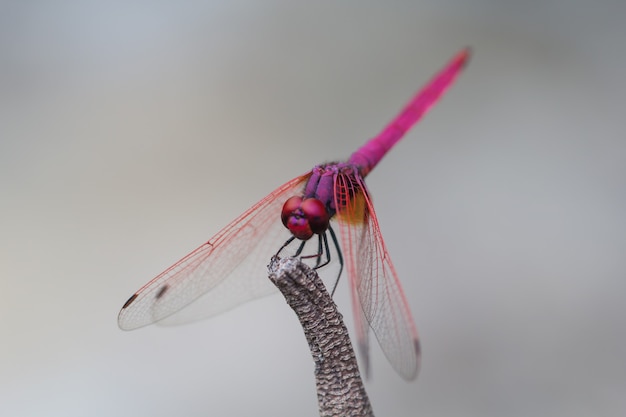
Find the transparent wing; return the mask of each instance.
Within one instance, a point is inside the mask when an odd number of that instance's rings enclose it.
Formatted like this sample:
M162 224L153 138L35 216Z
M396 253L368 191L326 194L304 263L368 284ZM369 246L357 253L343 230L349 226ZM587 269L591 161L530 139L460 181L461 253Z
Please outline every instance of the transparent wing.
M336 179L335 194L338 210L337 214L345 262L349 280L356 326L358 347L364 357L367 373L369 344L367 324L372 329L384 353L395 370L408 381L416 377L420 359L420 350L418 334L404 293L384 243L374 209L365 184L360 175L339 174Z
M286 183L261 200L202 245L142 287L123 306L118 316L118 326L126 331L157 322L161 324L177 324L196 320L214 315L234 307L246 301L266 295L276 290L266 277L266 266L270 259L290 236L289 232L282 224L280 217L281 208L285 200L292 195L301 193L309 174L305 174Z

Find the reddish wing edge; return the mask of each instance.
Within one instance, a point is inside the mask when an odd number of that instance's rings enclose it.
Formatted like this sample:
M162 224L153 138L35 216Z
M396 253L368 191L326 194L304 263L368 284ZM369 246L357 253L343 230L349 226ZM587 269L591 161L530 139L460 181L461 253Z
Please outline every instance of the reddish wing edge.
M369 374L369 349L368 324L373 331L385 355L395 370L407 380L413 380L417 375L420 359L420 348L418 334L403 290L384 243L374 209L365 184L360 176L339 174L335 186L336 200L349 202L337 214L351 293L353 311L357 336L357 345L364 363L365 374Z
M280 219L280 209L285 200L293 194L300 194L311 173L307 173L282 185L230 223L209 240L153 279L131 296L118 313L118 326L124 330L131 330L157 322L168 324L179 324L211 316L232 308L246 301L272 293L276 289L264 276L264 266L289 236ZM178 313L185 307L185 314Z

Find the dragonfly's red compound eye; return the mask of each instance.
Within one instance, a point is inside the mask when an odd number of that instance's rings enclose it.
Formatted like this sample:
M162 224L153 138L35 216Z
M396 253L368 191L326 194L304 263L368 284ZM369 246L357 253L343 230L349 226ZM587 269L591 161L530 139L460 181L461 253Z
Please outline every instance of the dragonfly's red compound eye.
M302 201L301 208L304 213L305 218L307 218L311 229L313 233L318 234L324 233L328 229L330 217L324 204L319 200L315 198L309 198Z
M297 196L293 196L288 199L284 204L281 213L281 218L282 222L285 226L285 227L289 228L289 220L300 208L302 202L302 198Z
M303 240L308 240L315 234L321 234L328 228L330 217L326 208L322 202L315 198L308 198L304 200L300 197L295 196L288 199L283 206L281 214L281 219L284 224L296 238Z

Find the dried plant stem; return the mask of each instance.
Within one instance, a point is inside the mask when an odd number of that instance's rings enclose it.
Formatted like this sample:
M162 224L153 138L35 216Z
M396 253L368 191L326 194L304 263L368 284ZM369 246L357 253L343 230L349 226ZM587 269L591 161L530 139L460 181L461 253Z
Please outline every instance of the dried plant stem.
M315 366L315 375L320 415L324 417L337 416L373 416L371 405L364 387L346 327L336 305L316 272L296 258L273 258L269 267L269 278L278 288L284 296L288 304L299 318L312 354Z

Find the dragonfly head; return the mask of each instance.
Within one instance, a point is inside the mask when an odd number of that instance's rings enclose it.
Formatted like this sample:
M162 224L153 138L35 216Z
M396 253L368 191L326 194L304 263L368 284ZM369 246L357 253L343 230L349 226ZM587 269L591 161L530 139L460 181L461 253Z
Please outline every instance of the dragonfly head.
M315 234L323 234L329 227L330 216L328 211L324 204L318 198L305 198L294 196L286 201L282 208L281 217L283 223L295 237L301 240L308 240Z

